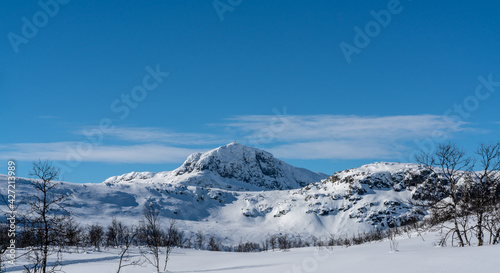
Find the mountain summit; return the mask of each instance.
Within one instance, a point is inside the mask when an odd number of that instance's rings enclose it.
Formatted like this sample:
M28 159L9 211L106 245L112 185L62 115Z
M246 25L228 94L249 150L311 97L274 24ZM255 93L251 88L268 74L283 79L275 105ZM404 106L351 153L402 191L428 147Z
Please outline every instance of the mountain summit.
M234 142L203 153L192 153L179 168L169 172L152 173L148 172L136 173L136 172L108 178L104 183L143 182L154 182L171 183L237 190L272 190L293 189L302 187L313 182L317 182L328 177L327 175L292 166L274 157L271 153Z

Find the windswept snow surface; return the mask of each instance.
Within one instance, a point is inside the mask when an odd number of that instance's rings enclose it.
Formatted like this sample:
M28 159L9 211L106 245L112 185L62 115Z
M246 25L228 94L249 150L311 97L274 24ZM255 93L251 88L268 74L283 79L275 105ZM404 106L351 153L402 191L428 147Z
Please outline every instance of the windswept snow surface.
M60 193L69 195L69 206L77 221L83 224L98 223L105 226L115 217L129 225L138 223L144 206L152 202L159 204L164 222L171 218L176 219L178 227L189 237L201 230L205 235L218 237L224 245L235 245L242 241L260 242L270 235L286 234L292 237L299 236L307 240L317 237L335 235L351 236L378 228L394 227L422 219L426 212L409 204L411 200L422 194L418 185L430 175L422 167L413 164L377 163L339 172L323 180L300 187L282 190L271 190L268 182L258 185L256 176L265 176L262 171L263 161L255 159L261 151L256 149L237 144L230 144L203 154L192 155L181 167L171 172L159 173L133 173L111 178L100 184L78 184L63 182L57 189ZM302 177L303 171L275 159L263 150L261 157L266 158L267 166L272 165L278 178ZM31 196L32 190L29 179L19 178L16 188L19 198ZM237 189L226 186L238 183L242 185L255 187L261 190ZM252 184L239 180L231 182L234 178L251 177ZM0 183L7 183L7 177L0 174ZM246 171L238 170L247 164L239 161L250 162ZM216 177L219 182L215 183L206 177ZM221 172L227 178L221 179ZM174 179L183 176L181 180Z
M395 238L399 243L398 251L391 253L388 241L370 243L349 247L335 247L331 249L305 248L295 249L285 252L281 251L253 253L212 252L189 249L175 249L170 258L168 272L178 273L199 272L222 273L253 273L257 272L268 273L294 273L305 272L328 273L342 272L357 273L375 272L442 273L460 273L470 272L493 273L499 272L500 264L500 246L467 247L463 248L451 247L437 247L433 245L439 235L435 233L423 234L425 241L413 234L411 239L405 235ZM118 261L116 248L99 252L64 254L64 265L63 270L68 273L86 273L90 272L109 273L116 272ZM149 265L145 267L131 267L125 268L120 272L127 273L151 273L155 270ZM22 260L15 267L9 267L7 272L22 272ZM138 250L134 249L132 253L138 256Z

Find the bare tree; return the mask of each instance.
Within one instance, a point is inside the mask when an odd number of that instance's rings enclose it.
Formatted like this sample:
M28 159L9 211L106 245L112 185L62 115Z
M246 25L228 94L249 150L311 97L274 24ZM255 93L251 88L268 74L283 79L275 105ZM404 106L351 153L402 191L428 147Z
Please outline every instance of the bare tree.
M117 220L116 228L117 232L117 238L116 236L117 243L118 245L122 245L126 243L127 238L126 237L132 232L134 231L128 229L130 228L122 222Z
M58 238L58 245L61 246L72 247L70 246L76 247L77 252L83 241L83 235L84 231L82 227L71 217L67 217L57 224L55 228L60 231Z
M291 245L291 242L286 234L278 237L278 244L280 249L282 250L286 250L290 249Z
M495 224L493 223L487 223L488 220L495 221L494 217L487 215L495 212L496 203L498 199L497 192L499 186L500 174L498 171L500 170L500 143L490 144L481 143L475 153L478 157L480 171L475 172L471 172L471 176L469 179L469 197L468 201L469 205L469 209L476 217L477 223L475 227L476 232L476 236L478 240L478 246L482 246L484 243L484 229ZM495 231L490 230L490 234Z
M455 235L459 242L458 246L463 247L467 243L464 239L464 232L460 225L460 217L464 215L462 210L462 206L464 199L460 190L459 183L471 169L473 165L472 161L461 148L452 143L448 143L439 145L434 153L422 153L417 159L418 163L422 164L437 175L437 185L429 185L434 188L429 192L436 192L434 187L438 187L442 192L438 193L444 195L445 199L435 194L433 199L429 203L430 208L434 215L442 220L449 218L452 220L453 224L445 234L445 240L451 233L452 239Z
M192 246L193 235L191 234L190 236L184 239L185 240L181 242L181 247L189 248L193 247Z
M143 211L143 217L140 228L142 235L143 239L147 249L151 252L153 257L149 257L148 253L144 251L141 253L146 260L148 262L156 268L156 272L160 272L160 252L161 248L164 238L164 234L161 229L161 225L159 217L159 209L156 204L152 203L146 205Z
M137 234L137 230L134 226L129 229L126 229L123 234L121 244L121 249L119 253L119 261L118 268L116 273L120 273L123 268L131 266L143 266L145 261L140 258L131 259L130 255L129 250L133 243Z
M10 239L8 235L10 233L8 232L9 228L8 225L4 225L2 222L0 225L0 272L5 272L4 269L5 262L6 258L6 252L8 251L8 247L10 244Z
M265 239L261 241L261 246L263 251L268 251L269 249L269 240L270 239L266 238Z
M390 247L391 252L397 252L398 250L399 243L396 239L397 234L396 233L396 232L390 229L387 231L387 235Z
M195 240L197 248L201 250L203 248L205 237L202 230L200 230L196 233L195 238Z
M208 250L213 251L220 251L221 249L221 245L219 240L215 238L216 237L212 235L209 239L208 246Z
M119 221L115 218L113 218L111 223L107 228L106 234L107 242L106 244L109 246L115 246L113 247L119 246L125 243L124 240L126 239L124 238L129 232L127 226L120 221Z
M497 203L493 211L487 216L491 219L488 219L487 224L488 230L490 233L490 244L499 244L500 242L500 203Z
M100 250L100 246L103 240L104 234L104 228L101 226L97 224L92 224L88 229L88 238L89 242L96 250Z
M113 218L112 223L109 225L108 226L106 232L106 246L108 247L113 246L111 247L115 247L118 245L117 242L117 235L116 218Z
M278 244L278 240L276 235L271 235L269 239L269 242L272 250L274 251L276 248ZM313 240L317 239L317 238L313 236ZM316 243L317 242L314 242L314 246Z
M57 193L57 187L61 184L54 181L58 178L59 169L53 166L52 162L46 161L38 161L33 163L33 167L30 176L36 179L30 181L35 191L33 195L29 197L27 202L29 207L30 221L33 222L40 239L35 242L35 246L32 251L33 265L30 269L26 268L29 272L55 272L61 264L59 256L53 266L48 269L47 262L49 255L53 254L51 248L56 242L56 235L62 231L57 229L59 223L67 218L69 213L64 206L69 195Z
M166 234L166 245L165 250L164 269L162 270L166 271L168 260L169 262L170 255L176 242L177 236L179 233L177 228L176 227L176 222L173 218L170 222L169 227Z

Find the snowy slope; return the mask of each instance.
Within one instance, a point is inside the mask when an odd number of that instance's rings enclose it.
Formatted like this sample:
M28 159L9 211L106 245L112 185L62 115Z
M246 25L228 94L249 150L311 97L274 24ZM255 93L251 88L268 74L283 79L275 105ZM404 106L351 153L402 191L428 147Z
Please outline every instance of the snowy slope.
M399 244L397 252L391 252L388 241L370 243L348 247L334 247L330 249L320 249L311 247L295 249L286 252L274 251L255 253L214 252L185 249L174 249L169 262L168 272L206 272L221 273L232 272L236 273L275 272L279 273L306 272L328 273L335 272L363 273L368 272L404 272L413 273L436 272L442 273L449 272L457 273L476 272L491 273L498 272L500 247L493 246L457 248L449 247L436 247L432 245L440 235L435 233L423 234L425 241L415 235L409 238L404 235L396 238ZM118 261L118 249L110 249L99 252L87 251L83 253L63 253L64 264L63 271L70 273L105 272L116 272ZM143 267L126 267L120 272L129 273L149 273L155 271L150 264ZM17 265L8 267L7 272L22 272L24 261L18 261ZM132 249L132 255L138 255L138 249Z
M382 163L369 164L356 169L342 171L320 181L323 175L293 167L275 158L269 153L238 144L229 144L206 153L191 155L182 166L172 172L150 173L132 173L110 178L103 183L95 184L78 184L63 182L57 189L62 193L71 195L69 201L76 218L83 223L99 223L105 226L114 217L134 225L140 218L143 206L153 201L159 205L163 217L177 219L179 227L189 235L201 230L207 235L214 235L222 239L223 244L234 244L247 240L258 242L270 234L300 235L304 238L317 237L327 237L332 234L343 235L353 235L363 231L397 226L422 219L426 212L410 205L410 201L422 197L422 184L431 174L420 166L414 164ZM20 179L17 183L18 197L28 197L32 192L28 179ZM8 177L0 175L0 183L5 185ZM300 188L307 181L314 182Z
M304 238L310 238L312 234L316 236L343 235L354 235L360 232L399 226L420 220L425 216L426 212L410 204L416 194L420 192L422 183L427 179L430 173L420 166L413 164L385 163L377 163L364 166L360 168L339 172L325 180L311 184L303 188L285 191L253 192L239 194L236 201L220 208L208 218L210 222L223 223L217 230L223 230L227 234L246 234L241 238L257 241L265 234L283 233L294 235L300 235ZM254 230L258 226L258 233Z

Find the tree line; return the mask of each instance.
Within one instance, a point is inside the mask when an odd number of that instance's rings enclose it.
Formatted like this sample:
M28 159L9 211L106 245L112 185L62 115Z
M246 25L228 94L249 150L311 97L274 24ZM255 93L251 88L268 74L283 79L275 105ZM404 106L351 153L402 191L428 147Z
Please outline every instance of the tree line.
M416 160L432 173L424 183L424 188L427 194L426 199L415 204L423 207L430 212L429 222L431 227L439 226L444 233L440 243L445 246L448 242L461 247L472 244L472 240L476 239L478 247L487 244L500 244L500 143L480 144L472 154L468 154L464 149L453 143L440 144L433 152L422 152Z
M128 266L141 266L147 263L151 264L158 272L166 270L172 250L176 247L194 248L215 251L251 252L255 251L286 250L294 247L321 246L346 246L395 237L392 229L385 231L378 230L353 236L332 236L325 241L312 236L310 240L303 240L300 236L292 237L283 234L269 235L260 242L241 242L235 246L224 245L219 238L212 236L208 237L201 231L188 236L176 226L175 219L166 224L160 216L160 207L154 203L147 203L143 209L141 220L136 225L128 225L114 218L107 227L96 223L84 226L75 221L67 205L68 195L56 190L61 182L56 182L59 172L49 161L34 162L30 176L36 179L30 180L33 188L33 194L25 199L27 209L21 214L19 210L16 234L16 247L28 250L21 256L30 262L25 266L25 272L31 273L60 271L62 264L61 251L77 251L81 248L92 247L98 252L101 248L120 248L117 272ZM463 149L452 143L438 145L434 151L420 154L416 160L431 173L422 184L426 197L413 204L425 208L429 213L427 219L419 224L413 223L415 230L439 226L444 234L439 244L444 245L450 242L461 247L472 244L474 238L479 245L500 243L500 144L480 144L472 155L468 155ZM5 224L0 226L2 230L0 234L0 270L2 265L2 258L8 244L7 229ZM129 251L132 246L140 248L141 257L131 258ZM55 257L55 262L47 263L49 257Z

